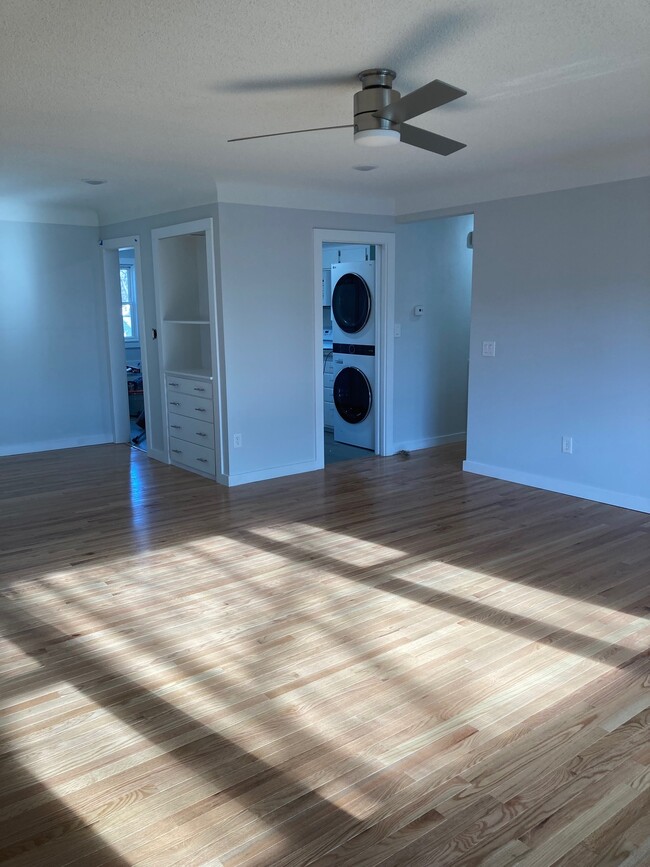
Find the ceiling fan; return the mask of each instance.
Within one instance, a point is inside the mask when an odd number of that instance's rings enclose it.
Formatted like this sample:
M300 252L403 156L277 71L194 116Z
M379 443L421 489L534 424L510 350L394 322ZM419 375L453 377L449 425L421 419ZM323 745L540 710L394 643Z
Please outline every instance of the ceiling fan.
M383 146L403 142L442 155L448 155L464 148L465 144L408 124L407 121L465 95L465 91L439 80L434 80L403 97L391 85L397 74L389 69L378 68L363 71L357 75L362 84L362 90L354 94L354 123L341 125L297 130L236 138L227 141L233 142L300 133L354 127L354 139L356 143L372 146Z

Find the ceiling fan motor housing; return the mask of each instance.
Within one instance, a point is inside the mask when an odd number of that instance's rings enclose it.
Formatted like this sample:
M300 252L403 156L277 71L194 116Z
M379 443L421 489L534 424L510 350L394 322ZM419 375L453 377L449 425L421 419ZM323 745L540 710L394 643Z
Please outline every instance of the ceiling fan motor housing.
M400 93L392 88L392 83L396 76L394 71L387 69L371 69L361 72L358 76L362 83L363 89L354 95L354 133L369 130L391 130L399 133L399 124L386 119L374 116L376 112L395 102L401 98Z

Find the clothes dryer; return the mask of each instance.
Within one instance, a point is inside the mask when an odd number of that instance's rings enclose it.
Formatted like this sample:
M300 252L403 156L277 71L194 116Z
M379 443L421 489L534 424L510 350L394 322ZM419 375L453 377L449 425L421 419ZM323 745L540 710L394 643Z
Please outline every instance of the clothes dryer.
M335 343L333 355L334 378L333 387L334 417L334 437L335 441L373 450L375 449L375 345Z
M333 343L350 344L375 345L375 263L368 261L333 264L331 270L332 297L331 302Z

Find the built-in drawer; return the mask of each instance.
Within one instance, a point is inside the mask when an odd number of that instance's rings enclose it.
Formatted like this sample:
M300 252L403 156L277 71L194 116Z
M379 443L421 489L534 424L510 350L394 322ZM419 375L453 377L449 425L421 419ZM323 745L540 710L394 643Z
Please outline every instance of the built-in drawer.
M325 372L324 377L324 387L331 389L334 383L334 374Z
M324 402L327 403L333 403L333 388L324 388Z
M210 448L214 448L214 427L212 423L179 415L175 413L169 412L169 428L170 436Z
M170 437L170 459L172 463L193 469L214 476L216 467L214 450L192 443L181 440L174 437Z
M167 404L170 413L186 416L212 422L213 420L213 404L212 400L180 393L167 392Z
M166 377L168 393L175 392L212 399L213 394L212 381L189 379L177 376L167 373Z

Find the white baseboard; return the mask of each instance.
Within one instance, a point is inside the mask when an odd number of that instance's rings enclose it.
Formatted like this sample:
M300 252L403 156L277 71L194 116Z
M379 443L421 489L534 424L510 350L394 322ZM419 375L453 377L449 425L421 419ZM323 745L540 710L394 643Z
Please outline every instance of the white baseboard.
M645 513L650 513L650 498L631 495L554 478L466 460L463 464L463 471L550 491Z
M252 482L260 481L313 471L323 468L315 461L273 467L241 474L233 474L223 477L226 479L225 484L232 487Z
M446 444L466 441L466 431L461 431L454 433L440 436L394 443L393 442L392 453L395 454L402 450L409 451L414 451Z
M55 450L57 450L113 443L113 438L112 434L108 434L52 440L5 446L0 446L0 456L20 455Z

